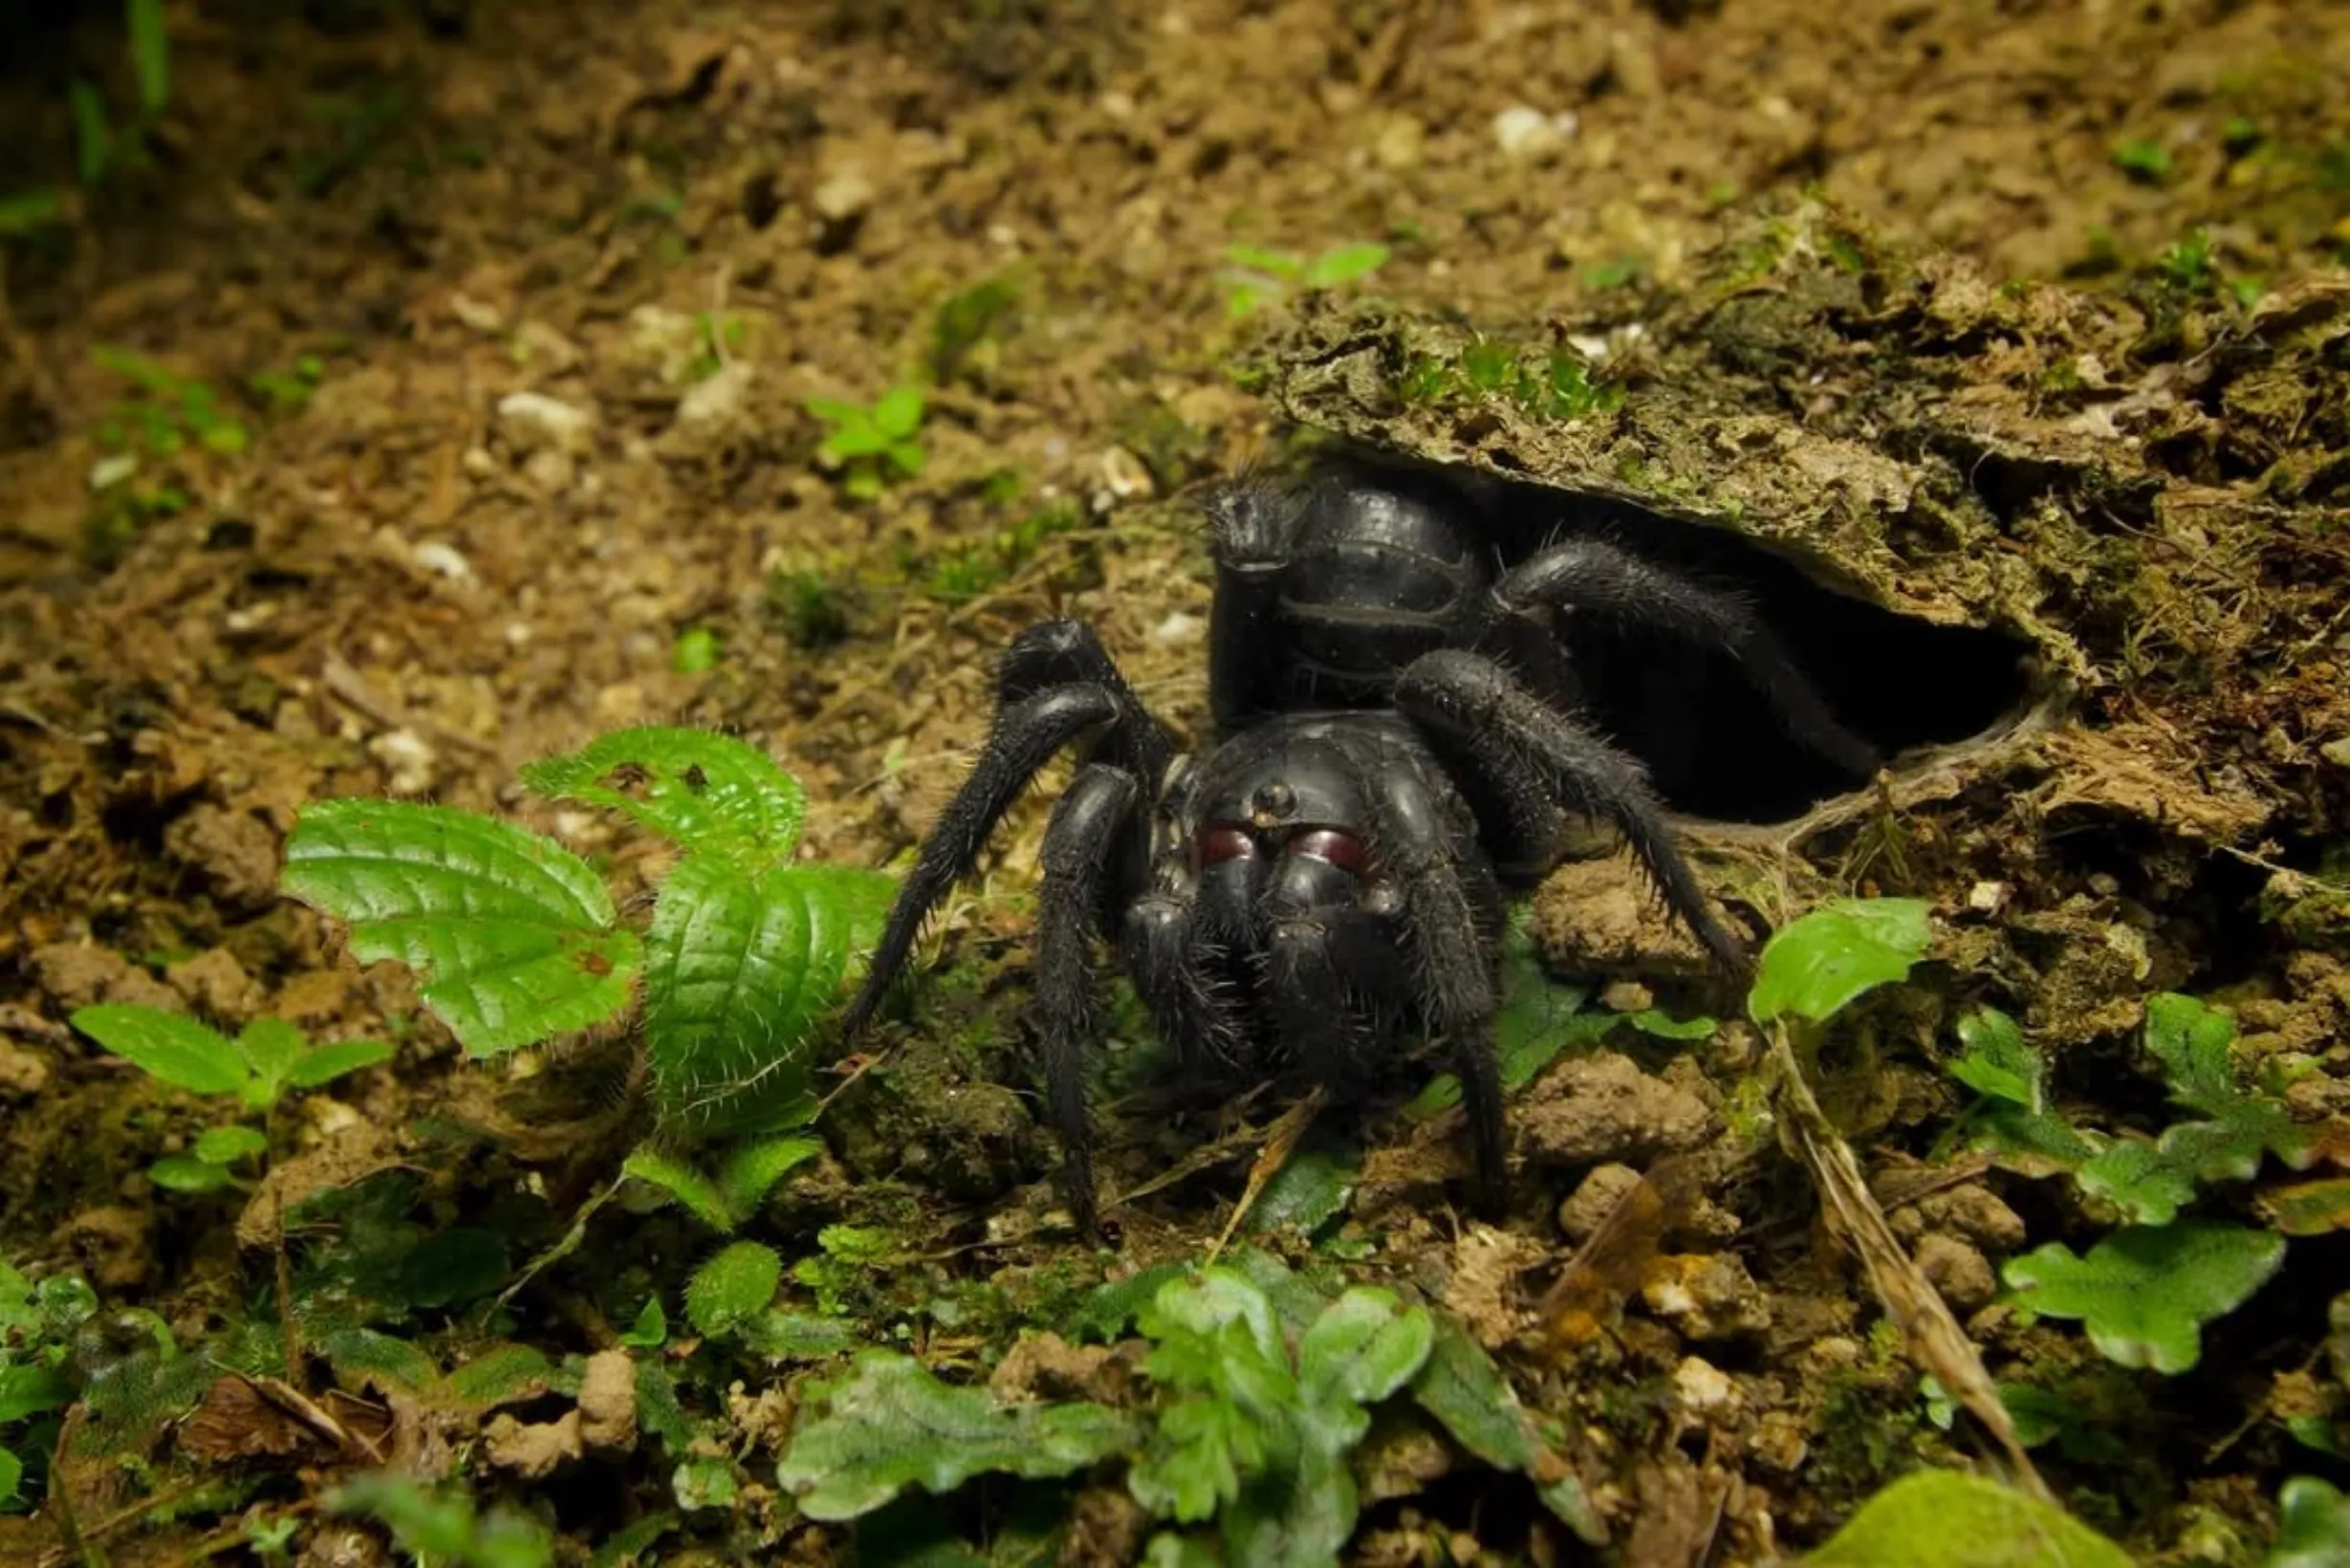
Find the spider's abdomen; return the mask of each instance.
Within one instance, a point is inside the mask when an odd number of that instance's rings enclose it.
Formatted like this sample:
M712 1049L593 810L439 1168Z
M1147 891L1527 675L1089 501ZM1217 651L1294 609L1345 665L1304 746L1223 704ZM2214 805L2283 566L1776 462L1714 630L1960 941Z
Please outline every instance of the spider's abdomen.
M1283 578L1279 602L1293 697L1326 703L1383 702L1396 673L1423 654L1448 645L1488 585L1490 577L1454 523L1417 497L1367 485L1346 484L1325 490L1311 503Z

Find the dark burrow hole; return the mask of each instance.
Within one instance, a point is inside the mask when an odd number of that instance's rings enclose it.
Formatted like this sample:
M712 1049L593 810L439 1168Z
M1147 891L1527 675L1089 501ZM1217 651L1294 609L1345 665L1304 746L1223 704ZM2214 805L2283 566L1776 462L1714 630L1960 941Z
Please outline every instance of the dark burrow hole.
M1469 470L1417 468L1422 477L1461 493L1464 507L1489 512L1506 560L1522 560L1549 538L1572 533L1597 534L1708 586L1735 593L1752 605L1843 725L1896 761L1903 752L1974 739L2020 717L2034 692L2026 641L1995 631L1936 623L1889 611L1826 585L1795 561L1722 527L1677 520L1614 500ZM1586 711L1600 730L1645 763L1658 789L1677 812L1735 823L1784 821L1866 783L1792 739L1728 655L1643 633L1613 631L1578 642L1576 669L1586 684Z

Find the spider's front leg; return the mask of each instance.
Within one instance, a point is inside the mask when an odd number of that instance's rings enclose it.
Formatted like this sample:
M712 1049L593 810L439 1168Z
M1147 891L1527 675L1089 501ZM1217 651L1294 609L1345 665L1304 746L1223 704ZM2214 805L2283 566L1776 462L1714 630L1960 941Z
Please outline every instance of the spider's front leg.
M1405 767L1370 779L1370 845L1392 883L1409 890L1402 903L1405 938L1421 990L1423 1010L1432 1030L1447 1039L1463 1087L1463 1107L1471 1142L1476 1207L1490 1219L1499 1220L1507 1203L1507 1174L1503 1096L1496 1037L1500 891L1481 860L1465 860L1448 834L1437 790L1414 769Z
M1700 883L1681 854L1639 764L1549 706L1489 658L1458 649L1425 654L1399 676L1395 695L1398 709L1431 732L1446 751L1499 787L1540 775L1577 811L1615 826L1654 881L1669 908L1696 937L1724 976L1743 981L1752 966L1745 947L1714 918Z
M843 1018L842 1038L852 1038L868 1024L891 986L903 974L923 923L953 883L968 873L1001 818L1048 761L1067 745L1085 740L1140 777L1155 778L1173 748L1163 729L1144 711L1089 628L1065 620L1033 626L1013 641L999 665L997 710L989 736L968 778L946 807L903 884L872 954L864 981Z
M1055 807L1044 838L1034 955L1034 1018L1051 1116L1065 1151L1064 1182L1077 1227L1088 1237L1099 1231L1091 1160L1093 1138L1085 1093L1085 1057L1098 1027L1091 943L1102 912L1111 906L1121 846L1129 842L1143 794L1142 782L1121 768L1098 761L1083 768Z
M1508 572L1493 588L1491 621L1506 646L1524 667L1537 668L1556 656L1548 646L1550 612L1582 616L1658 633L1731 657L1795 739L1853 774L1873 774L1880 761L1874 747L1846 730L1767 625L1739 597L1704 586L1602 538L1575 538L1553 544Z

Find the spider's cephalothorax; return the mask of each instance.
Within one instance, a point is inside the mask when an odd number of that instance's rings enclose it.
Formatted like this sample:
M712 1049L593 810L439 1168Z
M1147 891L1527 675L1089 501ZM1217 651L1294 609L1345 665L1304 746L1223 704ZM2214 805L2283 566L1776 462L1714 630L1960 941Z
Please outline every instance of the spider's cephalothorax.
M1563 535L1513 552L1469 490L1408 471L1338 461L1295 486L1236 484L1208 503L1217 571L1208 659L1215 744L1200 758L1182 756L1083 623L1053 621L1020 634L1000 664L995 722L975 769L924 845L886 924L846 1029L860 1029L904 967L923 919L974 860L1005 812L1055 752L1076 745L1080 766L1047 825L1034 957L1035 1020L1052 1118L1068 1152L1067 1186L1081 1227L1096 1222L1083 1066L1094 1025L1093 939L1108 938L1164 1034L1187 1063L1251 1072L1294 1065L1336 1091L1363 1082L1409 1029L1445 1038L1461 1076L1480 1203L1496 1205L1504 1188L1503 1115L1492 1032L1504 891L1547 869L1576 818L1598 819L1620 834L1722 971L1743 973L1747 953L1709 910L1638 763L1576 718L1575 651L1585 629L1635 628L1731 654L1793 735L1857 772L1871 766L1870 748L1844 730L1747 605L1600 537Z

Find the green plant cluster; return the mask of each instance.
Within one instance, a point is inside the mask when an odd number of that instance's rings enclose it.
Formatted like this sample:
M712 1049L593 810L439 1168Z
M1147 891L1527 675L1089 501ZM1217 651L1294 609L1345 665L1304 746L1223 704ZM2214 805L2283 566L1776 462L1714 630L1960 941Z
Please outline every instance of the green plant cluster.
M739 1132L804 1121L808 1032L852 980L894 891L890 878L863 869L795 861L806 801L798 783L755 748L715 732L651 727L607 734L578 751L526 767L523 782L540 796L607 808L667 838L683 855L661 886L645 931L624 922L600 874L557 842L503 821L448 807L370 799L321 800L305 809L288 843L285 890L350 927L351 949L364 963L393 958L418 971L423 1000L474 1056L493 1056L614 1021L642 991L643 1032L655 1106L667 1125Z
M869 407L837 399L810 398L804 405L827 429L816 454L819 465L839 473L842 493L853 501L871 502L881 498L889 483L915 477L925 467L928 453L919 438L925 413L925 397L920 385L904 381L889 388Z
M40 1478L33 1468L43 1465L56 1445L58 1415L76 1396L69 1362L75 1333L97 1313L98 1302L87 1284L76 1275L54 1275L33 1282L5 1261L0 1259L0 1513L24 1507L29 1480L36 1486Z
M2190 996L2164 992L2147 1002L2143 1041L2176 1104L2190 1113L2151 1139L2109 1136L2073 1126L2047 1105L2044 1064L2013 1020L1991 1008L1977 1009L1959 1023L1963 1053L1950 1062L1950 1073L1983 1097L1970 1115L1969 1133L1976 1146L2070 1173L2084 1196L2110 1206L2127 1222L2081 1255L2056 1242L2009 1262L2005 1274L2021 1305L2041 1315L2080 1318L2099 1351L2120 1363L2176 1374L2196 1363L2201 1325L2239 1306L2281 1267L2287 1241L2272 1231L2180 1215L2205 1185L2249 1180L2271 1155L2296 1168L2309 1163L2313 1140L2274 1097L2237 1086L2230 1051L2236 1033L2232 1017Z
M1411 354L1397 381L1397 391L1408 403L1442 405L1499 399L1538 419L1571 422L1620 407L1623 397L1621 386L1593 381L1589 361L1565 344L1538 353L1497 339L1478 336L1450 359L1425 352Z
M1229 317L1236 320L1250 316L1267 304L1295 293L1320 293L1362 280L1385 266L1392 254L1389 247L1372 241L1338 245L1309 258L1263 247L1237 245L1227 248L1227 266L1219 275L1225 286Z
M288 1090L312 1090L392 1057L391 1046L365 1038L313 1045L295 1026L272 1016L253 1019L233 1039L184 1014L141 1005L103 1004L78 1009L70 1019L76 1029L165 1085L201 1096L236 1100L248 1111L266 1119ZM184 1193L207 1193L239 1184L237 1166L270 1152L266 1130L240 1122L205 1128L185 1153L168 1154L150 1165L147 1175L161 1187Z
M1482 1462L1535 1477L1546 1507L1595 1544L1603 1535L1589 1502L1486 1354L1457 1326L1380 1289L1355 1287L1331 1298L1263 1252L1249 1251L1232 1265L1163 1269L1097 1291L1071 1322L1072 1331L1112 1338L1133 1323L1147 1342L1148 1397L1132 1408L1081 1401L1006 1403L982 1390L947 1385L912 1358L882 1350L862 1352L843 1376L816 1386L777 1473L808 1517L847 1521L880 1511L911 1487L945 1494L988 1472L1040 1478L1077 1475L1109 1460L1125 1460L1127 1491L1161 1527L1148 1551L1151 1562L1338 1563L1360 1509L1349 1457L1369 1432L1373 1411L1405 1400Z

